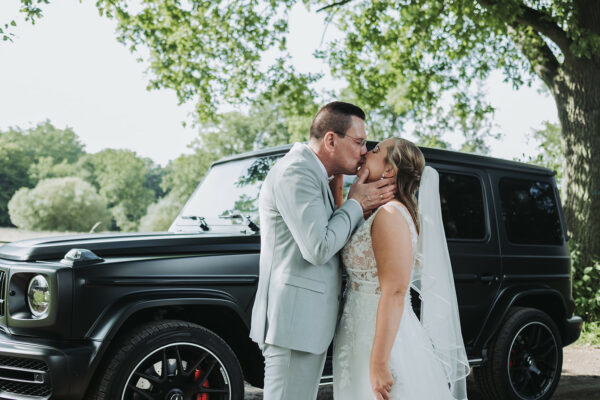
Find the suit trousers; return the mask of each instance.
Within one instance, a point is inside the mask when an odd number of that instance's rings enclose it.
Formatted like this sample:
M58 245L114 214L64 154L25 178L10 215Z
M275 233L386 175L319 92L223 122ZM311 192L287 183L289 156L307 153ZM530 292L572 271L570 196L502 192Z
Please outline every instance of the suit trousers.
M320 354L314 354L306 352L298 351L269 344L264 344L263 353L265 360L265 376L264 383L263 400L315 400L317 396L321 376L326 358L327 352Z

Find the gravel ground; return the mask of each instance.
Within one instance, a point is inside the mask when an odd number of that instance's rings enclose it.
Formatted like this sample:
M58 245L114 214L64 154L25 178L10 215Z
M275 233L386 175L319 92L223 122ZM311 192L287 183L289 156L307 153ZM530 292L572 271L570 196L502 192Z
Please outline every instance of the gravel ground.
M564 349L563 371L559 385L551 400L600 400L600 348L584 346L576 346L572 345ZM246 385L246 391L245 400L259 400L263 399L262 390ZM332 388L328 386L320 388L317 400L333 400ZM469 381L469 400L486 400L481 395L472 381Z

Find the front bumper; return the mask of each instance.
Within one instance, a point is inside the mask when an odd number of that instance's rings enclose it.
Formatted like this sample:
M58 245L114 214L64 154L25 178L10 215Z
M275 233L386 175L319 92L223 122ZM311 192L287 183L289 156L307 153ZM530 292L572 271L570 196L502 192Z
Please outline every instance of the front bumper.
M90 362L97 349L93 342L55 341L37 338L19 337L0 332L0 399L12 400L80 399L84 396L87 384L86 378Z
M573 316L566 320L564 325L563 332L563 346L566 346L576 341L579 337L581 333L583 321L581 317L577 316Z

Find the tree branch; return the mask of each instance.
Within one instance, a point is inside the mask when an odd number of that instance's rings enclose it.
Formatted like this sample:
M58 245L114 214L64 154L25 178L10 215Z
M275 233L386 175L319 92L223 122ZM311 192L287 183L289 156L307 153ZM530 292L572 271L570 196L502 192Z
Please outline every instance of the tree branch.
M522 3L519 7L521 11L514 19L519 23L528 26L552 40L560 49L566 58L570 58L570 46L573 42L560 27L556 23L552 21L550 16L540 11L527 6ZM480 5L488 9L501 3L496 0L476 0Z
M342 6L352 1L353 0L340 0L340 1L324 6L316 11L317 12L325 11L325 10L336 7Z
M574 2L575 8L577 12L577 16L580 26L600 35L600 3L596 0L575 0Z
M539 33L534 32L528 33L529 37L523 37L524 32L517 31L513 26L509 26L509 32L516 45L530 62L534 71L544 82L550 89L553 85L553 81L557 74L560 65L554 54ZM532 47L532 42L536 42L539 44L535 47Z

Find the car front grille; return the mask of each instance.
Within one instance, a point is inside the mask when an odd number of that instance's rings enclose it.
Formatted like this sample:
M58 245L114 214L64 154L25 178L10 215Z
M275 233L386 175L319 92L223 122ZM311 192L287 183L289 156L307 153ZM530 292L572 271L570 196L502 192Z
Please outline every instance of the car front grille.
M0 397L2 392L21 395L44 399L49 398L52 392L48 366L45 362L34 359L11 357L0 357Z
M6 293L5 289L6 283L6 273L4 270L0 270L0 316L4 316L5 312L5 305Z

